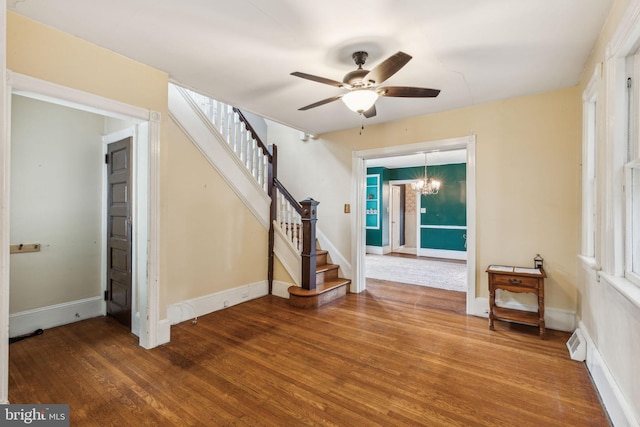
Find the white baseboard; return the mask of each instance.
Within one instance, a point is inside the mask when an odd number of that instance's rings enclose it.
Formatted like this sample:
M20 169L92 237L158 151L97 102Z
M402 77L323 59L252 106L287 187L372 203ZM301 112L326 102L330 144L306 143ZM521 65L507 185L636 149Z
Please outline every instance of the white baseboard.
M417 253L418 256L423 256L428 257L450 259L463 260L467 260L467 252L465 251L444 250L438 249L434 249L418 248Z
M288 287L292 286L296 286L294 284L280 281L275 281L274 279L273 284L272 291L272 295L287 299L289 299Z
M165 344L170 342L170 328L171 324L169 319L161 319L158 324L158 328L157 345Z
M219 292L180 302L174 304L170 304L167 308L167 318L170 325L174 325L210 313L257 298L264 296L268 294L268 284L267 280L251 284L245 285Z
M90 298L24 311L9 315L9 336L12 337L30 333L38 329L47 329L87 319L104 315L103 309L104 303L103 298L99 296Z
M602 358L589 333L583 322L579 322L579 327L586 341L587 351L586 365L591 375L593 381L612 423L616 427L639 427L640 424L633 414L632 407L627 401L606 364Z
M376 255L384 255L384 248L381 246L373 246L367 245L365 251L367 252L365 253Z
M550 329L568 332L573 332L576 327L576 313L571 311L553 308L554 307L545 307L545 326ZM475 306L474 315L488 318L489 305L488 298L484 297L480 297L475 300L474 308ZM496 298L496 304L502 307L535 312L537 311L537 306L522 304L513 301L503 302Z

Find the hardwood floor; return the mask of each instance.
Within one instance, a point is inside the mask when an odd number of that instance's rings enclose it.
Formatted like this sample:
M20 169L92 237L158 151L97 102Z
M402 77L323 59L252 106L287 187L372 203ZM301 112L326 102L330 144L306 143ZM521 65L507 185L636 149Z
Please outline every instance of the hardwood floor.
M497 322L496 331L489 331L488 320L464 315L464 294L417 286L394 286L387 282L368 280L368 290L314 310L291 308L285 299L265 297L199 318L196 326L188 322L172 327L171 343L152 350L143 350L126 328L109 318L97 318L45 331L43 335L10 345L10 373L9 396L11 403L70 403L71 426L195 425L288 426L604 426L609 425L584 365L569 359L565 344L570 334L548 330L548 340L539 340L536 328Z

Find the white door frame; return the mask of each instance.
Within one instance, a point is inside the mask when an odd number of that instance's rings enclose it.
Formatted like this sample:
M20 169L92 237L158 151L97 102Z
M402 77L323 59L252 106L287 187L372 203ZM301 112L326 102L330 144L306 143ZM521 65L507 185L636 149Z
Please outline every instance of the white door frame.
M145 348L152 348L168 340L168 333L161 329L159 314L159 183L160 113L45 81L7 70L7 84L4 88L4 127L0 141L0 218L1 222L0 237L0 295L3 301L0 305L0 403L6 403L8 398L8 338L9 310L8 299L10 286L9 282L10 178L10 150L11 95L16 93L49 102L120 119L137 121L138 132L148 138L138 138L141 142L135 150L140 149L148 166L146 178L141 182L137 194L147 194L147 206L138 214L146 217L148 239L143 243L147 259L139 258L137 262L143 261L145 265L138 265L138 271L147 271L139 285L139 344Z
M394 197L393 192L394 187L400 188L400 185L395 185L390 182L389 189L390 196L389 201L390 199L389 232L389 237L391 252L395 251L394 250L394 240L396 236L398 239L398 245L395 249L401 248L400 241L400 237L394 235L394 219L397 223L401 218L396 218L394 213L395 205L400 205L400 201L399 198ZM398 224L398 231L400 227Z
M400 155L413 154L426 151L462 149L466 149L467 207L467 279L468 287L466 301L466 314L475 314L476 284L476 158L475 149L476 139L474 134L462 137L426 142L352 152L352 206L355 206L355 213L352 217L352 249L351 254L353 271L351 288L351 292L359 293L366 289L366 284L364 268L366 239L365 226L365 212L366 160Z

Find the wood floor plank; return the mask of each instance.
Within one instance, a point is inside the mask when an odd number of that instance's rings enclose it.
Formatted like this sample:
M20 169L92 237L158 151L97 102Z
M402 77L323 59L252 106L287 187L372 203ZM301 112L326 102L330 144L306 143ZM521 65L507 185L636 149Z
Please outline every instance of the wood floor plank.
M149 351L137 346L137 338L110 318L97 318L49 330L42 335L10 345L9 399L13 403L70 403L72 425L243 426L603 426L609 425L584 364L570 360L565 345L570 334L549 330L547 340L539 340L537 328L498 322L495 331L489 331L487 319L465 316L465 294L368 279L368 290L315 309L296 309L278 297L265 297L199 318L196 326L188 322L172 327L172 342Z

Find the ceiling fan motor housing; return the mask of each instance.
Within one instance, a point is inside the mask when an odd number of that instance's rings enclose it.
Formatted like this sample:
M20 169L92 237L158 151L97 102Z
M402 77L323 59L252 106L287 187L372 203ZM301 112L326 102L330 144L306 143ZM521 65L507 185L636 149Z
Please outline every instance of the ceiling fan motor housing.
M359 51L354 53L353 53L352 57L355 63L358 67L357 69L346 74L343 79L343 82L355 88L361 88L369 86L376 82L364 82L363 79L370 71L362 68L366 61L368 57L368 53L363 51Z

